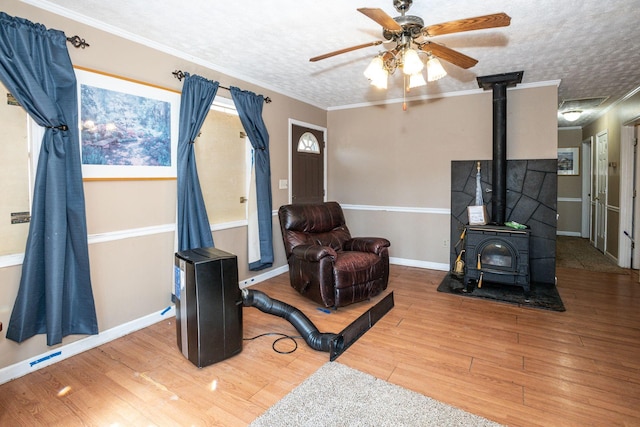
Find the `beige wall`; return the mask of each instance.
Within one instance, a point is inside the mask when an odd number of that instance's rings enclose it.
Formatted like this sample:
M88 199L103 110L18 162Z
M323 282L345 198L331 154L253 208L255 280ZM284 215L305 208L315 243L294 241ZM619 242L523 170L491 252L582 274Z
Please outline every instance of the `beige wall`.
M172 271L175 236L170 227L175 221L176 197L176 180L158 180L154 181L97 181L85 182L89 239L89 246L92 280L100 332L162 310L171 304ZM271 97L273 103L265 104L263 116L270 134L270 145L274 210L288 201L288 190L278 190L278 180L288 178L288 118L326 127L326 111L250 84L188 61L135 43L27 5L15 0L2 3L2 10L10 15L25 18L85 39L91 46L85 49L69 48L74 65L96 70L178 91L183 84L170 73L177 69L218 81L225 86L233 85ZM43 334L18 344L4 337L18 288L21 266L0 268L0 321L4 326L0 338L0 369L51 350L56 347L47 347ZM216 247L237 254L239 261L239 278L244 281L257 274L247 270L246 227L213 232ZM280 234L274 219L274 250L276 257L275 268L285 265ZM157 229L148 235L137 236L136 230ZM62 345L70 343L83 337L71 336L64 339ZM230 98L229 92L220 88L218 95Z
M385 105L330 111L328 117L328 166L329 170L328 197L343 204L352 205L345 213L353 235L378 235L391 239L391 256L416 261L427 266L448 264L451 160L489 160L492 155L492 93L480 90L463 96L452 96L410 103L407 111L403 111L400 104ZM553 85L531 87L523 86L508 90L507 115L507 158L512 159L548 159L557 157L557 86Z
M582 140L592 137L595 145L596 134L606 131L608 138L608 164L616 163L617 167L608 167L608 192L607 209L606 252L616 259L619 255L620 231L619 217L620 199L621 131L623 127L637 121L640 116L640 91L615 105L612 109L582 130Z
M581 235L582 219L581 203L582 195L582 175L558 175L558 234L573 235L577 236ZM582 143L582 130L579 128L560 128L558 131L558 148L580 148L580 152L579 157L581 157Z

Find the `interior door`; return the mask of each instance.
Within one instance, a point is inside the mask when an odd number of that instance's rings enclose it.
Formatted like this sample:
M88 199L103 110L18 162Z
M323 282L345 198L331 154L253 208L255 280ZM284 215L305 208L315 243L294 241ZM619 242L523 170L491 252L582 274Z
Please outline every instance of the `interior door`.
M608 136L606 131L599 133L596 137L596 188L595 209L596 213L595 224L595 247L604 253L606 250L606 232L607 210L608 176Z
M583 141L582 142L581 158L582 189L581 226L581 234L582 238L589 238L592 242L593 238L591 232L591 224L592 220L591 216L592 208L592 163L592 137Z
M293 204L316 203L324 202L325 191L324 186L324 152L325 146L324 131L319 129L291 123L291 201Z

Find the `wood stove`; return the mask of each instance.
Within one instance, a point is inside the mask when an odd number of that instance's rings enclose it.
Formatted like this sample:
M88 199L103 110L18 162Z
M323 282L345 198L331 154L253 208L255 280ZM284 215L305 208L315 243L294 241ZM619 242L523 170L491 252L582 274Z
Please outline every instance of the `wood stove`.
M528 229L518 230L505 226L507 198L507 122L507 88L521 83L523 71L487 76L477 78L479 86L485 90L492 89L493 93L493 157L492 180L492 226L465 226L465 273L464 278L465 290L471 282L480 287L484 281L496 283L521 286L527 298L530 291L529 256L530 234Z
M525 296L529 296L530 288L530 275L529 256L530 234L529 229L517 230L504 226L466 226L465 231L465 290L472 284L481 286L484 281L503 284L519 286L524 289Z

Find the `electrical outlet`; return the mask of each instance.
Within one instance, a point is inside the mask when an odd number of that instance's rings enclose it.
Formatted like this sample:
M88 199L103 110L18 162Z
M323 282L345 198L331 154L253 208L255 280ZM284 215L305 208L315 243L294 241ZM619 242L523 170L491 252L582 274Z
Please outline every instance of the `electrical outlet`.
M449 241L448 239L444 239L443 242L443 247L449 247Z

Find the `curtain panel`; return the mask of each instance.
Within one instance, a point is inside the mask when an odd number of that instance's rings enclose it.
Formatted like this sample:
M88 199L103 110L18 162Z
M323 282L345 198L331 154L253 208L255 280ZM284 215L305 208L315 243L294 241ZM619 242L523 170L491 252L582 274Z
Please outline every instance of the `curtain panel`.
M274 260L272 236L272 197L269 148L269 135L262 116L264 97L248 91L243 91L236 87L231 87L230 91L242 124L250 140L254 150L255 187L257 202L257 222L258 228L257 233L251 229L254 222L250 220L248 234L259 236L259 258L255 260L249 260L249 270L256 271L271 267ZM250 248L253 242L248 242Z
M0 79L37 124L45 128L36 174L30 223L19 289L7 330L7 338L21 342L37 334L46 333L48 346L59 344L64 336L75 334L98 334L98 328L90 277L85 206L82 178L79 141L77 83L63 32L0 12Z
M194 142L206 118L219 86L219 82L214 82L197 75L190 75L186 72L181 98L179 127L177 177L177 186L178 190L177 199L178 247L179 251L203 247L213 247L214 243L198 176L195 155Z

